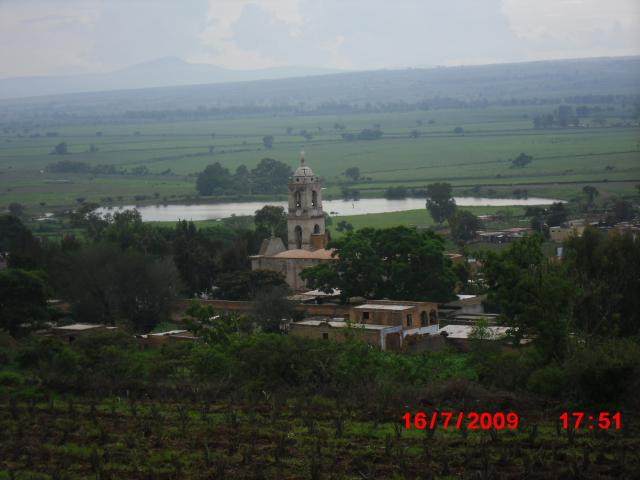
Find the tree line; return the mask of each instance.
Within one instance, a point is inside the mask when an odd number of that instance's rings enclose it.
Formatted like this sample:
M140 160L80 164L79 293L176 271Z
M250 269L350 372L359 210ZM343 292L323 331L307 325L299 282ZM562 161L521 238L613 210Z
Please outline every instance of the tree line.
M287 183L293 172L290 166L280 161L268 158L263 158L254 169L249 170L245 165L241 165L232 173L218 162L207 166L204 170L197 175L196 188L199 194L204 196L219 195L250 194L282 194L287 192Z

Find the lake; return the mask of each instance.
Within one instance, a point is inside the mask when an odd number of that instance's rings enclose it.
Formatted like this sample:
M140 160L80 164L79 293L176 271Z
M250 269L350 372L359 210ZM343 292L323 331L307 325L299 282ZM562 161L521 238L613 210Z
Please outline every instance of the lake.
M141 214L144 221L175 221L179 219L194 220L205 220L226 218L234 216L254 215L255 211L266 205L276 205L286 207L287 201L275 201L273 202L241 202L198 204L183 204L149 205L137 207L132 205L111 209L103 208L98 211L103 214L117 209L137 208ZM411 198L390 200L383 198L366 198L358 201L328 200L323 201L323 210L333 216L357 215L421 209L425 208L425 198ZM519 206L548 205L559 200L530 197L526 199L506 199L471 197L455 197L457 206Z

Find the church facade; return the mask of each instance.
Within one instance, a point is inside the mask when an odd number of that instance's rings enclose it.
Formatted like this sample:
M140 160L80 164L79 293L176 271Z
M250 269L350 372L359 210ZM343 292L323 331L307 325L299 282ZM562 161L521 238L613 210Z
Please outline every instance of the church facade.
M281 238L274 237L264 240L258 254L251 257L252 270L264 269L282 273L291 289L295 291L305 290L306 286L304 281L300 278L300 274L304 269L323 263L332 262L336 260L332 255L332 250L326 250L327 239L322 201L321 180L305 162L303 154L300 160L300 165L295 171L288 184L288 210L287 214L288 234L288 240L286 248Z

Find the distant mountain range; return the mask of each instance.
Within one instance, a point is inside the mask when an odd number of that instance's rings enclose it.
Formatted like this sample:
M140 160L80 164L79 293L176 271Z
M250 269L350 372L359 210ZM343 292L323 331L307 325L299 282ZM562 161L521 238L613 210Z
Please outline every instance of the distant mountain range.
M627 96L627 104L640 97L640 56L574 59L505 64L331 73L321 69L285 68L236 72L203 65L192 65L176 59L166 59L125 69L111 74L44 79L0 80L0 123L16 121L59 123L148 118L174 120L178 118L202 118L213 115L284 114L308 112L337 114L358 111L400 111L404 109L433 108L485 107L492 105L582 103L612 103L615 96ZM73 93L44 95L45 90L51 92L56 87ZM11 95L24 95L19 98L5 98ZM24 98L37 92L43 95ZM253 77L263 77L259 80L249 80Z
M0 99L4 99L75 93L137 89L144 88L209 84L298 77L337 73L341 71L333 69L288 66L254 70L231 70L211 65L188 63L176 57L166 57L135 65L112 72L99 74L87 74L52 76L19 77L0 79Z

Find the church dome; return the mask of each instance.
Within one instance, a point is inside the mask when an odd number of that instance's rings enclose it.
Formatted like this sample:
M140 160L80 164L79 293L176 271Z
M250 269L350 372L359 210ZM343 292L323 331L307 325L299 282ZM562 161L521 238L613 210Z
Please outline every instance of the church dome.
M294 173L294 177L313 177L314 175L313 170L312 172L311 168L306 165L305 164L304 151L301 151L300 156L300 166L296 169Z
M314 176L314 174L310 167L306 166L307 165L302 164L295 170L294 175L296 177L309 177Z

